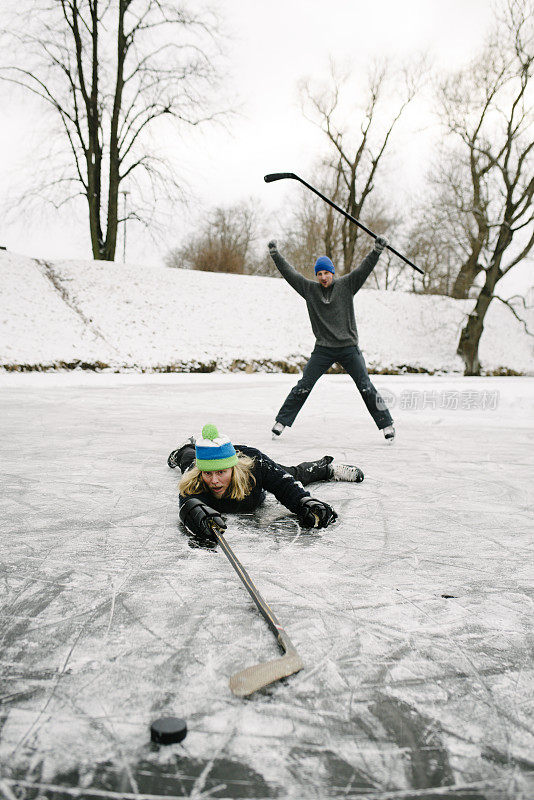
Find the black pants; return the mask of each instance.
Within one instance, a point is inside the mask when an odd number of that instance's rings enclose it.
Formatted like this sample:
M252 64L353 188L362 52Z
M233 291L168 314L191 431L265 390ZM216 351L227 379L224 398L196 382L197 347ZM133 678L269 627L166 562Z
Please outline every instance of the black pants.
M295 466L286 466L280 465L281 467L304 486L306 486L314 482L320 482L330 480L330 472L329 465L334 458L325 455L323 458L310 462L303 462Z
M305 402L318 379L335 363L339 363L352 378L367 408L378 428L382 429L393 424L391 415L384 402L369 377L362 353L356 345L339 348L333 348L316 345L304 369L302 378L291 390L276 416L276 420L286 426L291 426Z

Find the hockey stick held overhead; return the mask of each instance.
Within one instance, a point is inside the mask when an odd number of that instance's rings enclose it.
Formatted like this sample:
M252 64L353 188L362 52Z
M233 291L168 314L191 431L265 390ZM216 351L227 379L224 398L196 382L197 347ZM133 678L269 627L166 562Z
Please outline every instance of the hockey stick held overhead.
M242 565L223 536L221 529L212 524L212 529L218 541L233 567L276 638L284 654L281 658L257 664L246 668L231 676L229 682L230 688L236 696L245 697L262 688L276 681L300 671L303 667L302 661L290 639L270 608L260 594Z
M358 226L374 239L378 236L358 220L352 216L304 180L294 173L287 172L285 173L273 173L264 176L264 181L267 183L285 179L292 179L297 180L317 195L328 204ZM387 249L400 258L419 273L425 275L424 271L388 244Z

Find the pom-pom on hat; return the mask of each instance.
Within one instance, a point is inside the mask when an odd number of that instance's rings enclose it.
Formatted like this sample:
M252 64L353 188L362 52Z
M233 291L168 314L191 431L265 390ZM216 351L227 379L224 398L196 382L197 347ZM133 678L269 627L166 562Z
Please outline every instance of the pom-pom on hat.
M321 256L317 258L314 269L315 269L315 274L322 270L332 272L330 273L335 274L335 268L331 259L326 256Z
M212 424L206 424L202 429L201 435L196 441L195 447L196 453L196 465L200 471L207 472L224 470L237 464L237 457L235 449L227 436L219 434L217 427Z

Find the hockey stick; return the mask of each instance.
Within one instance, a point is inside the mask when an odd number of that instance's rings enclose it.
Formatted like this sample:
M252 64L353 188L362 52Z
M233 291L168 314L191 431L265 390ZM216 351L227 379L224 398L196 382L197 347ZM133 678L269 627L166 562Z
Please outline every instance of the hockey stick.
M244 568L235 555L222 534L222 529L212 525L212 530L233 567L278 641L284 655L280 658L248 667L231 676L229 682L232 692L239 697L245 697L262 688L284 677L290 676L303 668L303 663L295 648L284 629L279 623L271 609L261 596Z
M276 173L264 175L264 181L268 183L284 179L294 179L300 182L317 195L332 207L358 226L376 240L377 235L374 233L358 220L349 214L300 177L293 173ZM388 244L386 247L393 253L418 272L424 276L425 272Z

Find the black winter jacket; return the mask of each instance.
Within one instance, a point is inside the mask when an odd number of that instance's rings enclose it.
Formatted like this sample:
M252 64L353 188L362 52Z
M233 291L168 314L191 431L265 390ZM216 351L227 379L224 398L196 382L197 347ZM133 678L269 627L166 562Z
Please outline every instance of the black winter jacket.
M193 496L220 513L244 513L253 511L263 503L267 491L271 492L281 503L293 513L297 513L300 507L300 499L311 496L308 491L279 465L265 454L256 448L240 445L235 445L235 450L255 460L252 470L255 482L249 494L241 501L235 500L225 497L217 498L207 489ZM184 472L191 468L195 462L195 452L194 447L188 447L184 452L180 461L180 466ZM180 495L180 519L187 525L186 515L183 511L183 507L188 498Z

